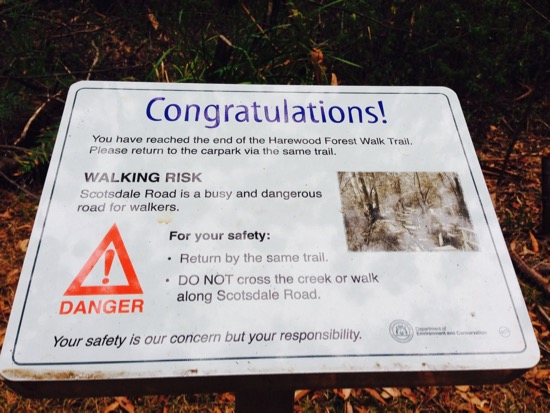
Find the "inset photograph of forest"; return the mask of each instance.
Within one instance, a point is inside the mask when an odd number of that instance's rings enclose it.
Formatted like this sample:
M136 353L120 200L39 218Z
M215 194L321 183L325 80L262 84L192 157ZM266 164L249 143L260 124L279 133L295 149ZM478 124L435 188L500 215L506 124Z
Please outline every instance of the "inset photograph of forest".
M432 173L420 172L397 173L393 172L338 172L338 176L344 223L346 231L348 250L353 251L475 251L479 249L476 235L473 229L457 173L441 172Z

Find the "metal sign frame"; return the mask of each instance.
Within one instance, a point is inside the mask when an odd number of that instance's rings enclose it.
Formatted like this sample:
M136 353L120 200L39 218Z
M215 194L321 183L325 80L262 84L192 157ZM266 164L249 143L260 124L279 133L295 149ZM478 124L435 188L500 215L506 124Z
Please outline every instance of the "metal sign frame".
M456 95L450 89L431 87L322 87L160 84L109 82L81 82L71 86L19 284L1 358L1 372L8 385L25 394L37 396L103 395L107 394L231 390L252 394L260 387L284 392L287 405L294 388L419 385L499 382L509 381L537 363L540 352Z

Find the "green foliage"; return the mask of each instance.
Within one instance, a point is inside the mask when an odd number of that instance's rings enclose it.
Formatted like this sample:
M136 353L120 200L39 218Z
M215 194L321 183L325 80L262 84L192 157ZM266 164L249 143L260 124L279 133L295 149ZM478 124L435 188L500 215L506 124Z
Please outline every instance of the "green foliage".
M58 128L56 126L55 128L49 129L41 133L37 138L34 146L25 151L23 156L15 156L20 166L19 174L26 174L32 172L35 168L48 165L56 138Z
M324 51L328 70L334 71L345 84L440 84L454 86L461 91L469 93L491 90L497 93L513 84L531 81L540 66L547 46L548 34L544 29L546 22L522 1L449 2L445 3L409 1L370 3L338 0L330 2L289 2L279 11L276 24L270 25L264 16L266 9L265 1L249 7L236 5L226 13L210 15L206 12L207 2L188 2L183 4L177 20L183 27L183 36L176 38L176 47L180 53L173 55L173 60L201 57L204 68L212 67L218 36L223 34L231 43L231 55L224 67L216 68L223 82L257 82L280 83L290 80L294 83L314 83L308 54L316 46ZM194 32L189 29L190 16L198 16L204 29ZM168 27L174 24L167 13L164 22ZM160 13L166 10L155 9Z
M536 94L545 89L542 82L549 55L548 3L543 0L497 0L453 2L429 2L421 0L395 0L387 2L368 2L357 0L312 0L308 1L276 0L249 1L213 0L152 1L144 3L99 0L63 1L27 1L5 0L0 5L2 55L0 59L2 87L0 109L0 124L6 145L11 144L36 108L54 94L80 79L230 83L304 84L381 85L428 85L447 86L455 90L462 101L474 138L481 141L488 122L504 115L510 124L520 119L526 102L513 100L534 86ZM32 142L60 116L59 108L48 104L31 132L25 147L42 147L42 143Z
M2 136L4 137L1 143L5 145L9 143L7 139L10 122L25 106L25 100L20 96L9 90L0 89L0 131Z
M463 103L475 140L480 141L487 124L504 115L512 122L520 120L524 102L515 103L514 99L536 84L536 93L545 88L540 84L544 68L548 65L548 8L542 0L527 4L520 0L489 0L482 2L434 2L416 1L370 2L346 0L329 1L272 1L281 7L267 15L267 1L235 4L219 13L211 13L212 2L183 2L179 13L168 13L169 4L154 9L161 26L175 28L178 32L169 55L163 55L164 67L172 81L197 82L293 84L329 84L336 79L342 85L428 85L447 86L456 91ZM322 60L315 62L311 54L316 49L321 50Z

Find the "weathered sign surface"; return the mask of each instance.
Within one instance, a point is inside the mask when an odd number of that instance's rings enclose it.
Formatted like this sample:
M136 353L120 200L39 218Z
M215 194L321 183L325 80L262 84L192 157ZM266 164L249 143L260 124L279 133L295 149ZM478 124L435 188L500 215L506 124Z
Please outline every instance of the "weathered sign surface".
M232 385L252 386L265 378L296 387L390 383L447 383L508 380L537 363L540 352L456 95L444 88L250 86L80 82L70 90L16 296L1 358L1 374L13 388L32 394L116 393L130 385L136 391L165 391L170 383L187 384L198 390Z

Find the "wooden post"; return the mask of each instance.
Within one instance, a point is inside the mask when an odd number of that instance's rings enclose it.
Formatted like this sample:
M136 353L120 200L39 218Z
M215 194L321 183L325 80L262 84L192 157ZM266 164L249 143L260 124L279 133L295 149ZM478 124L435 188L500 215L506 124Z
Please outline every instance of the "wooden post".
M262 390L256 389L249 389L238 391L236 393L236 413L256 413L260 412L265 413L292 413L294 404L294 390L284 389L272 389L266 388Z

